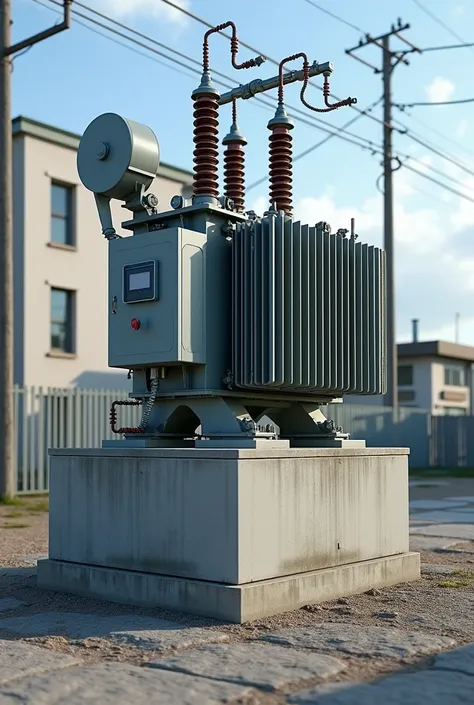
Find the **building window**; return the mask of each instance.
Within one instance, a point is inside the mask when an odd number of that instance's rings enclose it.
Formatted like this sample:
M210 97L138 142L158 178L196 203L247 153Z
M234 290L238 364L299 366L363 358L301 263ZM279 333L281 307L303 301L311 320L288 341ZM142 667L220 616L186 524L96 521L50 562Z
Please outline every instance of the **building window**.
M413 386L413 365L402 365L398 367L398 386Z
M73 187L56 183L51 183L51 242L59 245L74 246L75 240L73 214L73 195L74 191Z
M399 390L398 393L398 400L400 404L406 403L409 402L413 402L415 399L415 391L413 390Z
M52 288L51 291L51 350L67 353L74 353L74 332L73 328L74 322L74 291Z
M443 410L445 415L450 416L465 416L467 412L465 408L459 407L442 407Z
M463 365L459 364L446 364L444 368L444 381L445 385L454 386L465 386L465 369Z

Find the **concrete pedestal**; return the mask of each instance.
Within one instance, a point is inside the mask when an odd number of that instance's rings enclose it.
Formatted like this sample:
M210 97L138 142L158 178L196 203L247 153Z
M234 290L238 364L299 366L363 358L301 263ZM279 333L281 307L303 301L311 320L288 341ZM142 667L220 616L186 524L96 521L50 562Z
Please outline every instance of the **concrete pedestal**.
M419 554L408 553L408 450L348 448L327 449L147 449L55 450L51 452L49 560L38 562L38 586L131 604L160 607L237 622L243 622L341 596L419 578Z

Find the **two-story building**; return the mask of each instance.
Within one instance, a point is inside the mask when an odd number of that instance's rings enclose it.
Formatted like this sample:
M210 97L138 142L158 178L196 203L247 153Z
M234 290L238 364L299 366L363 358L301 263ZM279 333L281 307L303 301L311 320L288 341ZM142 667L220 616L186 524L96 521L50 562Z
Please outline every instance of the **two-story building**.
M128 387L126 372L109 370L107 363L107 243L103 238L93 195L82 186L76 169L76 155L80 136L19 116L13 122L14 258L14 375L16 384L49 387L68 387L73 386L116 389ZM159 198L161 209L167 209L171 198L177 194L189 195L192 173L161 163L159 173L150 190ZM130 216L118 202L112 202L112 212L117 231L123 235L131 234L122 231L119 225Z
M415 338L413 342L398 344L398 405L427 410L434 415L471 415L474 411L474 347L443 341L426 341L420 342ZM384 398L379 396L346 395L343 403L375 406L384 404Z
M468 415L472 413L473 406L474 358L474 347L441 341L430 341L398 344L398 398L401 405L430 409L433 415Z

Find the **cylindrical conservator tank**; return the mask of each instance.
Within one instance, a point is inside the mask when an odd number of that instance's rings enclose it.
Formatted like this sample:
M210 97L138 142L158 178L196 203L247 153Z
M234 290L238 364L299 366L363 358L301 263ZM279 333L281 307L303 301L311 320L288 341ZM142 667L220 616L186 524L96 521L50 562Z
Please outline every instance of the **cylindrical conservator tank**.
M146 190L150 187L158 171L160 158L159 143L154 133L149 127L112 113L105 113L93 120L87 128L80 142L77 157L77 166L80 178L88 190L114 199L125 200L135 191L137 184L142 184Z

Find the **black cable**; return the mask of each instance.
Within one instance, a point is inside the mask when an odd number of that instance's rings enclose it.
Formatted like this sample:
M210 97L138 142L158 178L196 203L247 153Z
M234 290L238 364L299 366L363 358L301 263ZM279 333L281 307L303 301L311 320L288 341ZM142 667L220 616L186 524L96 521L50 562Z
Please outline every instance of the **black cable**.
M294 163L303 158L323 145L333 137L338 136L337 131L321 140L297 155L293 157L292 162ZM364 111L353 118L342 126L341 130L351 125L364 116L365 112L373 109L383 100L383 96L382 96ZM270 178L268 174L245 187L247 192L264 183ZM374 153L383 153L375 149L373 149Z
M89 24L80 20L76 19L75 23L104 38L135 53L179 74L194 80L194 77L189 73L187 73L183 70L179 69L172 64L168 64L153 56L137 49L96 29ZM48 10L56 14L60 14L60 12L51 7L41 0L32 0L37 4ZM170 57L168 60L173 61ZM59 5L61 3L54 3Z
M14 64L15 60L19 58L30 51L33 47L34 46L33 44L28 46L22 50L16 53L11 56L11 70L13 73L14 69Z
M177 4L171 0L161 0L161 1L179 11L203 25L209 28L213 28L214 25ZM274 58L239 39L239 44L259 55L265 56L266 60L276 66L279 66L280 62ZM368 118L380 124L385 126L385 121L370 114L366 114ZM307 85L322 92L323 88L310 80ZM362 113L365 109L358 108L355 104L350 107L356 111ZM337 101L341 100L341 97L331 92L331 96ZM229 36L224 32L219 32L224 36ZM82 8L86 6L81 4ZM76 4L80 4L77 1Z
M348 136L340 134L338 130L334 131L327 128L322 120L306 114L306 112L287 103L287 107L293 112L288 113L290 117L297 121L319 130L331 136L337 136L341 139L347 142L368 150L373 150L373 143L369 140L356 134L348 133ZM81 13L74 9L72 9L73 15L86 19L89 23L100 26L108 31L125 39L130 42L138 45L162 56L171 61L176 61L175 59L171 59L162 52L146 45L142 42L128 36L119 31ZM261 96L257 96L251 103L258 106L274 111L274 104ZM215 79L215 83L228 89L233 88L232 84L225 83L221 80ZM178 61L179 64L199 75L201 74L201 69L190 67ZM62 4L59 0L47 0L51 3L62 7ZM99 33L86 23L79 23L83 26L97 33ZM229 81L233 79L217 71L213 71L213 73L228 78ZM132 48L127 45L117 42L126 48ZM44 4L39 0L33 0L42 5ZM316 121L325 125L323 127L316 123ZM298 113L305 117L300 117L294 113ZM158 62L166 67L167 65L162 62ZM200 63L190 57L193 62ZM110 17L111 22L116 23ZM100 36L106 36L99 32Z
M209 28L215 26L197 15L178 5L171 0L161 0L161 1L186 15L201 24ZM263 52L248 44L239 40L239 43L255 53L266 56L267 61L279 67L279 62L275 59L269 56ZM375 116L356 106L351 106L352 109L383 126L386 126L384 120L376 117ZM400 134L406 134L403 131L398 129L391 125L392 128ZM323 89L310 81L309 85L310 85L321 90ZM338 96L331 94L337 100L341 99ZM86 7L84 4L75 2L77 4L81 4L82 7ZM221 34L227 36L223 31ZM357 31L362 31L358 27ZM338 19L343 20L339 16Z
M464 39L453 30L442 20L436 15L425 7L423 3L419 0L413 0L414 4L433 20L435 22L442 27L449 33L459 41L463 43L463 44L467 44L466 40Z
M434 51L438 51L458 49L465 48L474 48L474 43L463 43L461 44L440 46L428 47L421 50L422 53Z
M474 102L474 97L471 98L448 101L422 102L418 102L406 104L398 103L393 105L401 109L407 108L411 108L421 106L440 106L449 105L462 104Z
M301 158L312 151L332 137L336 136L343 140L373 153L377 153L382 154L380 147L375 146L373 142L361 136L349 133L350 137L346 136L344 126L333 131L315 124L315 118L310 119L299 117L293 114L293 118L298 121L313 127L328 134L328 138L319 143L308 150L303 154L298 155L297 158ZM94 19L87 16L73 9L73 13L81 17L87 21L103 28L110 32L123 38L127 41L138 45L169 60L179 64L189 71L200 74L202 69L188 66L175 59L171 59L166 54L124 34L113 28L103 24ZM409 134L409 136L422 144L428 149L436 153L440 156L450 161L460 168L466 169L454 160L447 157L438 151ZM263 97L256 97L255 100L257 100L265 107L272 109L272 104L267 102ZM419 163L426 168L430 168L437 173L442 173L427 165L426 165L413 157L408 157L412 160ZM95 14L100 14L90 8L82 3L75 2L75 4L85 8ZM371 117L368 111L369 109L358 111L360 117L364 116ZM50 0L48 1L58 6L62 6L62 3L58 0ZM298 113L305 114L302 110L291 106L291 109ZM232 86L216 80L215 82L227 88ZM181 55L194 63L199 64L194 58ZM116 21L105 15L103 15L107 20L117 25ZM129 31L136 33L135 31L125 25L121 25ZM145 35L141 35L153 43L155 41ZM80 23L92 31L96 31L87 25ZM232 80L224 74L218 74L230 80ZM446 175L442 175L446 178L449 178L454 181L456 180ZM37 0L33 0L39 4L44 4ZM397 130L400 134L406 134L400 130ZM426 176L420 172L416 172L423 176ZM435 183L442 185L439 181ZM474 174L469 169L468 172ZM166 2L169 0L161 0ZM253 51L258 52L254 48ZM174 5L170 2L169 4ZM352 124L353 120L350 121ZM361 144L362 142L366 144Z
M91 13L101 17L116 25L126 29L130 32L148 41L176 54L201 67L203 63L158 41L100 12L77 0L73 3L79 6ZM179 10L208 27L214 26L193 14L168 0L162 0L163 2ZM265 56L265 54L257 49L239 40L239 44L249 49L258 54ZM227 75L214 69L213 70L213 75L222 77L226 80L232 81L233 79ZM294 111L306 116L308 112L287 103L287 107L291 108ZM267 60L279 67L279 63L277 60L267 56ZM322 124L326 124L323 120L311 115L311 119ZM355 110L361 114L367 114L363 109L351 106ZM60 0L48 0L52 2L61 6ZM383 125L384 123L373 116L367 115ZM322 87L309 83L322 91ZM331 94L335 99L340 100L337 96ZM225 32L220 33L226 36Z
M311 0L304 0L317 9L333 17L343 23L350 26L363 34L367 34L361 28L349 23L341 17L323 8ZM402 109L405 107L413 107L427 105L442 105L474 102L474 98L468 99L456 101L433 103L417 103L409 104L405 106L400 104L394 104L395 107ZM410 139L412 136L412 131L404 126L406 131L405 133ZM444 157L453 162L456 161L449 157ZM428 149L430 149L427 144L423 145ZM398 130L399 134L403 134L402 131ZM459 183L461 183L458 180L452 179ZM465 44L461 46L469 46ZM421 7L421 3L418 3ZM464 41L461 38L460 41ZM367 117L373 117L372 115Z
M175 3L170 0L160 0L170 6L194 20L210 29L215 27L215 25L194 14L185 8ZM272 59L268 55L264 54L250 45L239 39L239 45L243 46L256 54L264 56L266 59L272 63L279 63ZM218 33L230 39L230 35L225 33L223 30ZM76 4L80 4L77 1Z
M398 129L397 132L402 135L407 137L420 144L438 156L452 163L459 168L471 174L472 172L455 157L446 150L440 151L443 148L436 148L424 141L421 136L412 129L408 127L398 119L393 119L392 121L400 125L402 129ZM413 116L409 116L411 119L416 120L421 124L445 139L456 144L453 140L451 140L446 136L441 135L433 128L427 126L421 121ZM468 154L470 152L463 147L461 148ZM396 105L395 107L400 107Z
M190 67L175 59L171 59L161 51L148 46L142 42L129 37L121 32L81 13L73 8L72 13L125 39L183 66L201 76L202 69ZM328 134L331 135L338 133L327 128L325 122L321 119L311 115L302 109L287 103L287 108L292 112L288 114L294 119ZM74 4L85 8L92 13L105 18L112 23L124 27L133 34L137 34L149 41L156 44L157 42L151 38L103 14L96 11L84 4L76 1ZM373 145L372 141L358 135L351 133L347 133L347 137L341 134L340 138L350 143L356 144L362 147L357 140L367 143L367 149L372 149ZM252 101L252 105L256 102L271 108L273 104L261 96L256 96ZM214 75L222 77L228 81L232 81L232 78L221 72L213 70ZM201 67L201 62L184 54L178 53L183 57ZM215 83L228 89L234 86L231 84L215 79ZM47 0L55 5L62 6L61 0ZM368 114L359 108L358 112L362 114ZM159 46L168 48L165 44L158 43Z
M309 4L318 10L328 15L335 19L341 23L363 34L365 34L363 30L356 25L348 21L336 14L322 7L316 3L312 0L304 0Z
M74 6L80 3L74 2L72 6L72 14L81 18L111 32L116 35L121 37L151 51L156 54L168 59L190 71L193 71L199 75L203 72L197 68L195 69L174 58L172 59L163 52L150 47L143 43L135 39L132 39L123 33L96 20L91 18L76 10ZM62 7L63 3L58 0L47 0L51 3ZM108 18L107 19L115 24L115 20ZM85 7L82 3L80 7ZM230 88L232 86L225 86Z
M455 160L451 159L450 157L436 149L430 146L425 142L421 139L412 134L409 135L411 139L428 149L442 158L452 163L460 169L464 171L474 177L474 171L463 165Z
M424 129L429 131L436 135L437 137L449 142L458 149L463 151L474 156L474 151L469 150L458 142L447 135L444 134L432 126L428 124L416 116L408 113L407 114L405 110L399 109L410 118L409 119L414 121L420 124ZM406 127L402 122L395 118L394 121L403 127ZM414 134L416 135L416 131Z
M474 198L473 198L454 189L425 174L410 166L405 163L403 167L442 187L454 194L471 202L474 203Z

